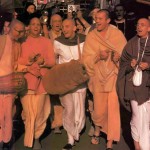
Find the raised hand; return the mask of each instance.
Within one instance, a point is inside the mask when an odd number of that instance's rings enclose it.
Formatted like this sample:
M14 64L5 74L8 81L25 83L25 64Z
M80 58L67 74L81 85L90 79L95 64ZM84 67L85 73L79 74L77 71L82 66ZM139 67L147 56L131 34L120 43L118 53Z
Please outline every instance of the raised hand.
M41 75L40 71L40 67L38 65L34 63L33 65L27 67L27 72L28 72L37 77L40 77Z
M140 62L139 65L140 69L143 70L148 69L150 66L147 62Z
M112 61L116 63L117 62L118 62L120 58L120 54L116 52L113 53Z

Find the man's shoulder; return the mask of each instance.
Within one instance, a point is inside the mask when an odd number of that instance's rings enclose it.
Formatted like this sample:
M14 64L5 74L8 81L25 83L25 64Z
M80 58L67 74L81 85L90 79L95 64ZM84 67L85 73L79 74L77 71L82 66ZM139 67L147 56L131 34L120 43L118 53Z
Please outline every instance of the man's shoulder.
M43 36L40 36L40 39L44 41L49 42L50 40L50 39Z
M93 41L94 40L98 38L99 38L99 34L96 28L94 29L87 34L86 37L86 43L89 42L87 43L92 43ZM94 44L94 43L93 42L93 44Z
M133 46L134 48L136 44L137 46L138 36L137 35L135 36L129 40L125 46L124 50L125 48L125 51L129 51L130 52Z
M52 40L43 36L40 36L39 39L40 39L40 43L43 44L45 43L48 44L52 43Z
M1 44L5 44L6 42L7 35L0 35L0 42Z
M91 36L95 35L95 34L97 31L96 27L95 29L94 29L88 33L86 37L89 36L87 37Z
M6 37L8 36L4 35L1 35L0 38L0 57L1 57L4 51L4 50L6 43Z
M0 35L0 39L6 39L7 35Z
M127 43L130 43L128 44L136 42L138 38L138 36L136 35L130 39Z
M122 33L122 31L118 29L115 25L110 24L109 26L109 30L113 33Z
M120 30L115 26L110 24L108 28L108 34L110 39L112 39L112 38L116 40L119 40L126 41L126 40L125 36L121 30Z
M64 36L62 35L60 36L56 38L55 37L55 41L60 41L64 39Z
M79 42L82 43L85 41L85 35L78 34L77 33L73 39L65 38L65 36L63 35L60 36L54 40L54 44L59 43L62 45L71 46L77 46L78 44L77 43L77 39L79 36Z

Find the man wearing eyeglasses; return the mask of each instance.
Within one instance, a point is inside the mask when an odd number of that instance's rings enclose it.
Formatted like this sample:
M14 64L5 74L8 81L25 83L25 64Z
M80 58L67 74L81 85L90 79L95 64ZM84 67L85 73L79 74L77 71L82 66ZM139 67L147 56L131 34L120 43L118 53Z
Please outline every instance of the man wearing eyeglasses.
M16 63L21 50L19 41L24 35L25 28L24 27L23 23L22 23L16 19L11 22L9 34L0 36L0 78L2 77L6 79L2 82L6 83L4 82L8 83L8 79L5 78L6 77L12 73L14 69L14 67ZM3 88L1 82L0 85L0 150L4 148L6 149L10 149L9 144L12 134L12 110L14 102L15 96L15 94L14 94L9 91L5 90L7 92L2 92L4 87Z

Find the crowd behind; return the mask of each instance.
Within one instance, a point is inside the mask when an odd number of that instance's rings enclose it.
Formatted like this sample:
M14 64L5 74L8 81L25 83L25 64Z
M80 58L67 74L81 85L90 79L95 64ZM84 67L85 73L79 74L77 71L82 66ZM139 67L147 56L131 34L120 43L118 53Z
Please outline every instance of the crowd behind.
M39 16L36 12L36 6L32 3L27 3L25 9L24 13L20 14L13 13L11 17L5 18L0 38L0 68L0 77L5 77L14 72L23 72L25 78L27 82L27 93L18 97L16 93L6 93L0 92L0 149L10 149L10 142L12 137L13 119L17 111L16 100L21 102L22 110L20 114L24 123L25 132L24 139L24 146L37 150L43 149L39 139L45 130L48 117L50 117L51 123L50 128L57 134L61 134L62 127L67 131L68 143L61 149L66 150L70 150L75 146L75 142L79 140L80 134L85 125L87 111L91 127L88 134L91 136L91 144L100 144L101 131L107 135L106 150L112 150L114 141L119 143L121 133L120 108L120 104L132 110L132 116L130 124L131 128L131 134L133 139L135 150L150 150L150 103L149 99L150 91L150 32L150 21L147 17L137 18L135 14L127 13L123 5L119 4L114 7L114 12L110 13L107 9L94 8L89 15L93 21L89 22L86 17L85 19L81 10L74 12L69 12L65 18L61 14L56 12L49 16ZM87 82L80 85L74 90L62 95L50 95L45 89L41 78L46 74L48 70L52 68L57 64L61 64L79 59L79 49L82 54L82 60L89 78ZM132 79L136 72L140 72L142 77L142 82L136 86ZM68 81L73 77L68 77ZM68 83L62 83L62 86ZM63 76L60 74L59 79ZM50 84L47 79L47 84Z

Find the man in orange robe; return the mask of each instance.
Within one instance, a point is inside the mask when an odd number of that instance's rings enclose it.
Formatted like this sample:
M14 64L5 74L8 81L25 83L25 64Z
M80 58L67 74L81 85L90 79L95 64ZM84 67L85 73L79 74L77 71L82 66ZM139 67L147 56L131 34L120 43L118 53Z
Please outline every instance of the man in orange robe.
M23 97L22 96L21 101L23 108L22 117L25 124L25 129L24 146L31 147L33 146L33 149L41 149L41 144L40 146L39 139L40 137L44 131L46 126L46 122L48 117L50 113L50 103L49 96L45 90L41 81L42 76L45 74L48 69L54 65L55 65L55 58L52 43L50 40L44 37L40 36L41 28L41 24L39 19L37 18L32 18L30 22L29 27L30 33L26 40L22 45L22 51L21 56L18 62L20 64L25 66L22 71L26 71L25 77L27 81L28 86L28 90L27 94Z
M23 24L19 21L15 19L11 22L10 26L10 30L8 34L0 36L0 78L3 78L7 77L3 80L3 83L1 79L0 86L0 149L2 149L2 147L8 149L12 149L9 147L9 143L11 139L12 135L12 126L13 106L16 94L12 91L7 91L7 87L4 87L4 82L6 86L7 84L8 83L12 81L7 78L9 76L13 73L14 69L14 66L18 58L19 54L21 50L21 46L18 40L24 36L25 28Z
M107 149L112 149L112 145L113 141L119 141L120 137L120 116L118 99L115 86L116 86L116 82L118 71L118 63L120 55L126 43L126 39L120 30L119 30L114 26L109 24L110 20L109 16L109 12L106 10L99 10L96 15L96 28L88 34L85 43L83 53L83 61L90 77L89 83L88 83L90 91L92 92L94 100L94 110L92 114L92 119L95 125L95 131L91 141L94 144L98 144L99 140L100 130L107 134Z

